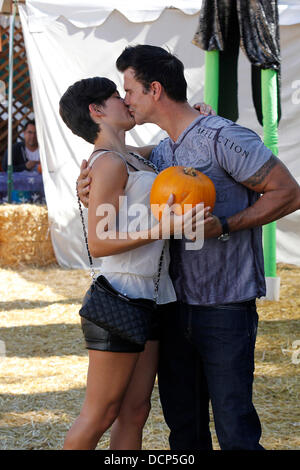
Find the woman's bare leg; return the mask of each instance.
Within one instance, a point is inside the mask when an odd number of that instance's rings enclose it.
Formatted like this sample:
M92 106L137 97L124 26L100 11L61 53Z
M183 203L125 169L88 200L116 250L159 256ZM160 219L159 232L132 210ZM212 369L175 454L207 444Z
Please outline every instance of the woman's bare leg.
M104 432L111 426L119 412L122 401L135 368L140 353L122 353L93 350L89 350L89 364L85 399L79 416L76 420L67 434L64 445L64 449L94 449Z
M111 434L110 449L127 450L137 450L141 449L143 428L149 414L151 406L151 396L154 384L157 368L159 343L156 341L148 341L143 352L139 356L136 366L125 395L118 415L112 427Z

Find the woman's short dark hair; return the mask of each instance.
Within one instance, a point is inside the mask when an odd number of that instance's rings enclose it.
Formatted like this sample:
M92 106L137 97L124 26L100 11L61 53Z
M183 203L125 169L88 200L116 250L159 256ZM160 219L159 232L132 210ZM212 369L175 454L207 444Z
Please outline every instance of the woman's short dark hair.
M150 84L154 81L160 82L164 89L168 97L178 102L183 102L187 101L187 84L184 75L184 68L183 64L177 57L160 47L148 45L139 45L135 46L128 46L122 53L117 60L116 64L117 68L120 72L124 72L129 67L133 68L135 72L135 78L144 85L145 90L149 90Z
M78 81L69 87L61 98L59 104L59 112L63 120L73 133L81 137L90 143L94 143L97 137L99 130L99 125L92 120L89 109L89 104L95 104L102 105L117 89L115 83L108 79L103 77L94 77Z

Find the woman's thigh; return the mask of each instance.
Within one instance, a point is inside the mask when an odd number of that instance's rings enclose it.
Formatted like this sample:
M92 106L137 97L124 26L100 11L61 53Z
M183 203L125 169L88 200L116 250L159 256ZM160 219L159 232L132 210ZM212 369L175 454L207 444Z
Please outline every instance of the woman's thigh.
M95 418L101 418L108 408L113 408L117 409L121 404L129 384L135 371L135 367L139 358L139 353L122 353L106 351L93 350L89 350L89 364L87 378L87 385L85 399L82 410L83 413L88 412L92 412Z
M148 341L145 346L145 350L140 354L136 364L129 384L122 402L121 413L133 408L137 408L150 401L151 396L156 376L158 363L159 345L159 341Z

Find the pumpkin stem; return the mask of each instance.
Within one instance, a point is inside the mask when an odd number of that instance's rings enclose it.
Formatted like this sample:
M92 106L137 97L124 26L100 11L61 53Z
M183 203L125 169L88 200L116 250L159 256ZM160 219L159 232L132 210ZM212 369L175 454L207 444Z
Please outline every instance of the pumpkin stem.
M185 167L183 170L184 174L192 176L197 176L197 173L195 169L191 167Z

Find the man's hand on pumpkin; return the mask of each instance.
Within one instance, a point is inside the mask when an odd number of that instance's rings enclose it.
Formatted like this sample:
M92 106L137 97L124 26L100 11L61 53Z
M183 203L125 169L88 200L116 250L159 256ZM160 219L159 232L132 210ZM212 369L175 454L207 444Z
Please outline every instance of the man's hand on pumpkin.
M210 238L218 238L222 233L222 225L218 217L208 212L207 217L204 222L204 237L205 239Z

